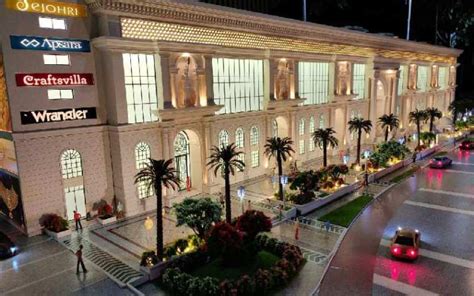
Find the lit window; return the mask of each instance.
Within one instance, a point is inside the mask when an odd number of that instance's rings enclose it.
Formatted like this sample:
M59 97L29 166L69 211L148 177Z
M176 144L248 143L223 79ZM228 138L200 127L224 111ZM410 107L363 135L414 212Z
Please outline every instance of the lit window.
M235 133L235 143L237 148L244 148L244 132L242 128L237 128L236 132Z
M305 105L316 104L322 104L328 102L329 87L329 63L305 62L299 62L298 65L299 94L301 97L306 99L304 103Z
M82 161L81 156L77 151L72 149L68 149L61 154L61 161L62 175L63 179L69 179L82 176L83 174Z
M44 54L43 56L43 60L45 65L70 65L70 62L69 55L60 55Z
M299 154L304 154L305 152L305 140L303 139L299 141Z
M153 55L145 54L132 54L124 53L123 58L125 84L128 118L128 123L141 123L157 121L158 119L156 112L158 108L158 103L155 72L155 63Z
M142 181L143 182L139 182L135 185L137 186L138 198L141 199L147 198L153 196L153 188L150 188L146 182Z
M218 58L212 58L214 99L216 104L225 106L216 113L223 114L262 110L264 93L263 70L263 60L240 59Z
M141 142L136 145L135 150L136 169L141 169L145 167L149 162L150 157L151 159L151 153L149 145L143 142Z
M272 137L278 137L278 124L276 120L273 120L272 123Z
M418 66L417 81L417 88L421 91L423 92L427 90L428 74L428 67L426 66Z
M365 73L366 65L364 64L354 64L353 67L353 93L357 94L356 100L357 99L361 99L365 98Z
M48 99L52 100L65 99L73 99L73 90L69 89L48 89Z
M310 136L314 133L315 129L315 120L313 116L311 116L309 122L309 130ZM309 148L308 148L311 152L315 150L314 142L310 139L309 142Z
M259 152L257 149L256 151L252 151L251 154L251 165L254 169L254 167L258 167L259 165Z
M219 133L218 139L219 141L219 148L229 145L229 135L227 131L225 130L221 130Z
M250 143L252 146L257 145L258 145L259 141L259 131L258 127L254 126L252 128L251 126L250 137Z
M319 118L319 128L324 129L325 127L325 120L324 115L320 115Z
M302 117L302 119L300 119L299 124L299 135L302 136L304 135L305 131L305 121Z
M398 87L397 91L398 95L402 95L404 87L404 77L406 70L406 65L405 67L404 65L400 67L400 70L398 82Z
M59 19L47 17L39 17L39 27L42 28L51 29L66 30L66 23L64 19Z
M439 86L442 90L446 89L447 85L447 67L439 67L438 78L439 82Z
M238 155L238 159L241 160L245 165L245 155L246 154L242 153ZM244 168L239 168L238 170L239 172L243 172L244 170Z

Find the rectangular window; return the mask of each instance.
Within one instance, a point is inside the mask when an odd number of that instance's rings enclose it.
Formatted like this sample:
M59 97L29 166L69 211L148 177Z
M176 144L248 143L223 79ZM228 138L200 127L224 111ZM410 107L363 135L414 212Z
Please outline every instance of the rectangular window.
M157 121L158 118L156 113L158 109L158 103L156 83L155 64L154 56L149 54L134 54L124 53L123 58L126 98L129 123L141 123Z
M52 100L65 99L73 99L73 90L71 89L48 89L48 99Z
M225 114L252 111L257 111L262 110L263 106L264 89L263 68L263 60L241 59L217 58L212 58L214 99L216 104L225 106L216 114Z
M417 86L418 90L424 92L427 90L428 76L428 67L426 66L418 66L417 81Z
M329 63L317 62L298 62L298 74L299 92L299 96L306 99L304 105L323 104L328 102L329 84Z
M238 159L241 160L245 165L245 153L242 153L238 155ZM240 172L243 172L244 170L244 168L242 168L237 170Z
M43 56L43 60L45 65L70 65L70 62L69 55L58 55L48 54L44 54Z
M154 195L153 189L148 187L146 182L138 182L137 185L138 195L139 199L142 199L150 197Z
M305 140L300 140L299 143L299 154L304 154L305 152Z
M406 66L400 66L399 76L398 83L397 93L399 96L403 94L404 86L404 76L406 72Z
M315 145L313 140L311 138L309 141L309 151L312 152L315 150Z
M353 67L353 93L357 94L356 100L357 99L364 99L365 97L365 75L366 65L364 64L354 64Z
M440 89L442 90L446 89L447 85L447 67L439 67L438 77L439 85Z
M64 19L60 19L47 17L39 17L39 26L40 28L53 29L62 30L66 30L66 22Z
M259 165L259 152L257 149L256 151L252 151L251 154L251 165L254 169L254 167L258 167Z

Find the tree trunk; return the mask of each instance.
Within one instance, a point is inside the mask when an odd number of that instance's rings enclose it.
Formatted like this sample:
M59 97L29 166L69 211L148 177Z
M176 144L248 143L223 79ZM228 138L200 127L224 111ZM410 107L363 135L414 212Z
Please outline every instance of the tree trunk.
M161 261L163 260L163 227L162 196L162 191L161 180L162 179L158 180L158 184L155 185L155 189L157 201L157 208L156 229L156 240L157 256L160 262Z
M323 167L327 167L327 143L324 139L323 142Z
M360 128L358 132L357 150L356 160L357 164L360 164L360 155L361 143L361 139L362 131Z
M433 123L434 119L432 118L430 118L430 120L429 131L432 132L433 128Z
M385 142L389 141L388 140L389 131L389 127L387 127L385 131Z
M280 153L281 152L277 152L277 161L278 165L279 185L279 197L282 202L284 200L283 185L281 181L282 173L283 175L282 161Z
M225 174L225 192L226 212L226 222L230 224L232 220L231 209L231 201L230 182L230 173L228 168L226 167L224 172Z
M419 148L420 144L420 138L421 130L420 123L421 122L417 121L417 145Z

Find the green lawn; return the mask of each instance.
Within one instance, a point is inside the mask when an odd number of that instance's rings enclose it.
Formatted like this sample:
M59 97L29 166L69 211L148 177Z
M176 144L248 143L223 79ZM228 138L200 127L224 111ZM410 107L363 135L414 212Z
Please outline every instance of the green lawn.
M439 152L438 152L433 155L434 157L437 156L442 156L447 154L449 152L445 151L441 151Z
M216 278L220 280L229 279L238 279L244 274L252 275L260 268L264 269L268 269L275 265L275 264L280 258L268 252L264 251L260 251L257 255L256 259L251 261L247 264L238 267L232 268L222 266L222 262L221 259L217 259L205 265L198 268L191 273L194 276L205 277L207 276Z
M373 197L369 195L363 195L341 207L323 216L318 220L325 221L330 221L330 223L339 225L344 227L348 227L353 220L358 214L369 202L373 200Z
M394 183L398 183L400 182L406 178L414 174L418 169L418 167L413 167L415 168L410 169L407 171L391 179L390 181Z

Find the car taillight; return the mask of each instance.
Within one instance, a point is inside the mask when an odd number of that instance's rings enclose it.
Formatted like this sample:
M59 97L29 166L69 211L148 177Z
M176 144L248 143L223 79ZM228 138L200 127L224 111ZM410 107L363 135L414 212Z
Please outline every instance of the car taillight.
M409 249L407 253L410 257L416 257L417 253L415 249Z
M398 255L401 254L401 249L397 247L393 247L391 250L394 255Z
M442 165L442 162L440 161L438 161L438 165Z

